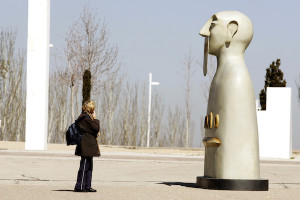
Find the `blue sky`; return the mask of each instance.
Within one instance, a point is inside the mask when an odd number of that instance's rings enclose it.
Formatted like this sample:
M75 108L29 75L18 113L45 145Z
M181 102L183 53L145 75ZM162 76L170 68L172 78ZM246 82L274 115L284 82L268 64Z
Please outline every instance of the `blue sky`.
M51 51L62 49L65 35L69 26L77 19L85 3L89 3L91 8L95 9L101 19L106 21L110 34L111 42L119 47L120 54L128 71L129 80L143 82L148 80L148 73L153 72L153 81L158 81L162 84L153 88L163 96L166 105L183 104L184 99L182 86L183 80L178 76L181 66L180 59L190 50L194 56L202 60L203 50L203 38L198 35L199 31L210 16L217 12L228 10L238 10L247 15L252 21L254 28L254 37L245 54L246 63L252 79L257 97L264 84L265 69L277 58L281 58L281 68L287 81L287 86L292 88L293 148L300 149L300 111L296 98L295 80L299 77L300 71L299 61L300 47L300 11L300 1L294 0L285 1L265 0L225 1L219 0L211 1L189 0L174 1L168 0L161 1L157 0L146 1L136 0L92 0L88 1L80 0L51 0L51 31L50 40L54 47ZM27 1L21 0L11 0L1 2L0 13L0 28L12 28L18 30L17 46L26 49L27 29ZM194 75L192 97L193 119L196 125L196 134L199 134L199 115L206 112L206 105L201 96L201 83L205 80L201 69Z

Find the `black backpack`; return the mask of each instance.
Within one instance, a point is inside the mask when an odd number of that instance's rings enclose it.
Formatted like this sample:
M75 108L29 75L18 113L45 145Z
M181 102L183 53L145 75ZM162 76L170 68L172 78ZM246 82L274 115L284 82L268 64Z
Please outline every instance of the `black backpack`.
M90 116L86 115L76 120L75 121L75 122L70 125L66 133L66 138L67 146L71 145L75 145L80 144L82 136L82 135L79 130L78 123L84 119L85 118Z

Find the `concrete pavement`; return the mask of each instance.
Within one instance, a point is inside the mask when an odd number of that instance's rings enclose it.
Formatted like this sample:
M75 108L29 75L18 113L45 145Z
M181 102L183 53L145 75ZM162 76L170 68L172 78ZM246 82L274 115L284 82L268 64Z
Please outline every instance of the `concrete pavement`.
M150 150L123 148L118 148L102 147L102 157L94 159L94 166L92 187L99 191L96 193L76 193L72 192L75 182L80 158L73 155L73 151L74 147L67 147L58 145L56 148L52 147L47 151L26 151L10 146L6 146L0 143L0 199L23 199L21 200L43 199L133 199L205 199L289 199L293 200L300 199L300 158L297 153L294 159L285 160L279 159L265 159L261 161L261 178L270 179L269 191L252 192L238 191L229 191L207 190L195 188L196 176L203 176L203 152L192 150L174 150L166 149L160 150L154 149Z

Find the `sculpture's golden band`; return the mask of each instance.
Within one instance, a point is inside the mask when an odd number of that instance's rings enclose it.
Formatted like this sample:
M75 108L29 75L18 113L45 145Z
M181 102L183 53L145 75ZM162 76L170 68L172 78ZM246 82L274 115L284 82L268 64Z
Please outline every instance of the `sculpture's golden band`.
M213 114L211 111L210 114L205 117L204 124L204 128L207 129L212 129L214 124L215 129L216 128L218 128L219 124L219 116L217 113L214 118L213 116Z
M219 124L219 116L217 113L214 119L214 127L217 128L218 128Z
M205 146L208 147L217 147L221 145L221 142L218 138L214 137L205 137L202 141Z

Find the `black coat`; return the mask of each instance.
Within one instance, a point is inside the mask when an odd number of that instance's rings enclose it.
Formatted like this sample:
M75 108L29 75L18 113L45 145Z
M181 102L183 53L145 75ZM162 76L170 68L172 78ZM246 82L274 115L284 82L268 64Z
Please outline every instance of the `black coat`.
M79 129L82 134L82 138L81 143L76 146L75 155L81 156L92 157L99 157L100 155L100 151L97 139L100 128L100 123L98 119L93 120L89 117L85 117L85 118L81 120L78 124ZM82 113L78 118L79 119L87 115L86 113Z

